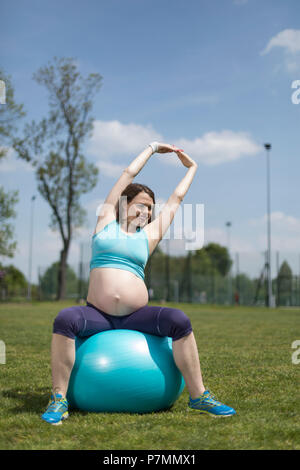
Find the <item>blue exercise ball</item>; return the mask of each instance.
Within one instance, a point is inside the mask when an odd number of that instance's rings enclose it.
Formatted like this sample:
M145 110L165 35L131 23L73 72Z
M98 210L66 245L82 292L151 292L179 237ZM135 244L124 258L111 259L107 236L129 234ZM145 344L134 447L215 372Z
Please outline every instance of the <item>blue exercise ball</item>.
M75 362L71 375L67 395L70 407L91 412L115 412L146 413L169 408L177 399L183 391L185 384L181 373L174 362L172 350L172 339L167 337L161 337L143 333L138 331L117 329L98 333L87 338L76 338L75 344L76 350Z

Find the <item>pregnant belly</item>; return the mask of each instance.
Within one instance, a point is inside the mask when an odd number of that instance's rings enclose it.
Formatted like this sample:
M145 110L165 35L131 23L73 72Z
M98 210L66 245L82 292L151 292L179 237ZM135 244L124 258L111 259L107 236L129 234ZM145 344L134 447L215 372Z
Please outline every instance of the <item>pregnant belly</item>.
M89 286L87 300L89 302L99 309L111 315L117 315L121 316L129 314L148 304L148 291L144 281L128 271L114 268L94 268L90 273Z

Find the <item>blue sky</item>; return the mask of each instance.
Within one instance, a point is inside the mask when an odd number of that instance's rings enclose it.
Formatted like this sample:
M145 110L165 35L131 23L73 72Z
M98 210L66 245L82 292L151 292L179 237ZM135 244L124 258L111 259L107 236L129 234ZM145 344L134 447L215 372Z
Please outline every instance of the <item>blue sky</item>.
M271 192L273 271L275 275L275 252L280 251L280 260L287 259L297 275L300 269L299 150L300 105L292 103L292 83L300 79L300 4L298 0L89 0L85 2L74 0L33 1L3 0L0 7L1 29L1 66L11 75L17 102L23 103L27 114L24 121L39 120L49 112L47 91L33 80L33 73L56 57L74 57L80 72L85 76L96 71L103 77L102 86L94 101L93 114L95 121L93 137L86 144L86 157L100 168L97 188L82 197L82 204L88 211L88 222L73 239L68 262L77 269L80 243L88 244L96 223L96 209L104 199L121 172L151 141L156 140L180 146L199 164L197 174L184 200L184 204L204 204L204 241L227 245L228 239L225 223L231 220L230 249L233 257L240 252L240 269L254 276L261 268L266 243L266 159L263 142L271 142ZM15 258L3 262L13 262L27 277L30 224L30 201L33 194L37 195L34 205L34 242L32 280L36 282L38 266L46 267L58 259L61 246L59 235L49 229L50 209L39 194L33 170L10 152L2 162L0 183L8 190L18 189L20 201L16 208L15 232L18 246ZM164 204L186 172L175 154L162 155L154 154L134 181L146 184L154 190L158 203ZM185 253L184 244L170 238L170 252L175 255Z

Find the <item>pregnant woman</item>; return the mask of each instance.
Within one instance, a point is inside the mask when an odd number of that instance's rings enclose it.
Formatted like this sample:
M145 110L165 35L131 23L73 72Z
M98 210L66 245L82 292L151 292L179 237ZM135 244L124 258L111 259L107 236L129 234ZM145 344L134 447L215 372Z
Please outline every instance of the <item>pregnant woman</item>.
M111 329L131 329L154 335L171 337L174 360L184 378L189 394L189 408L217 417L234 416L235 410L217 401L203 383L197 347L190 320L182 310L174 308L148 305L148 291L144 281L144 270L148 259L169 228L176 212L191 184L198 166L186 153L172 145L153 142L135 158L122 174L108 195L100 211L92 241L92 257L90 265L90 278L86 306L74 306L61 310L54 321L51 349L52 393L48 407L42 417L47 423L58 425L68 417L68 403L66 397L70 375L75 361L75 336L85 337ZM158 217L152 220L155 197L151 189L145 185L131 183L154 152L162 153L175 152L188 171L169 198Z

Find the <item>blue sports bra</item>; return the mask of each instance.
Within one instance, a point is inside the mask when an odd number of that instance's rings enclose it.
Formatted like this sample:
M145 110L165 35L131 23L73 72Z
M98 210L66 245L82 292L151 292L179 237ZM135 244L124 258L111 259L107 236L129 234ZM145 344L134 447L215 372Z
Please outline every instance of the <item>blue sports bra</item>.
M114 219L99 232L93 235L92 240L92 256L90 264L90 270L99 267L110 267L120 269L127 270L144 280L144 271L149 255L149 244L146 232L138 227L138 231L131 235L128 235L122 231L118 222Z

